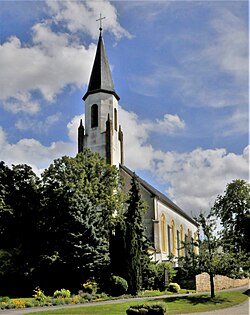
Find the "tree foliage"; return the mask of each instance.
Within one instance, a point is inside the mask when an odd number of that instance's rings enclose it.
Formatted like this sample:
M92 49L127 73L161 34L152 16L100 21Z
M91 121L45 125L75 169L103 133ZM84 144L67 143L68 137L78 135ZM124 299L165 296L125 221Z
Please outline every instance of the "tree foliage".
M82 153L80 153L74 158L65 156L54 161L46 171L42 174L44 215L43 219L44 225L43 231L44 239L44 266L51 271L54 282L60 281L62 274L69 275L67 280L64 275L64 281L72 285L70 279L77 279L78 282L87 280L95 276L96 277L108 267L110 261L109 250L110 235L114 225L114 214L120 206L118 189L119 181L118 172L116 168L106 164L105 162L98 154L86 150Z
M56 160L45 170L40 179L35 175L30 167L26 165L17 165L10 168L1 161L0 166L0 291L8 295L15 286L15 292L20 295L25 294L38 285L51 292L59 287L70 286L75 290L83 282L93 277L97 278L110 272L110 236L114 228L115 221L114 214L121 206L119 188L119 174L116 168L107 164L98 154L86 150L73 158L65 156Z
M246 252L250 252L250 188L250 184L242 180L237 179L227 185L224 195L219 195L217 198L213 207L213 212L220 220L223 228L221 231L221 235L224 240L224 244L230 246L234 245L236 250L242 250Z
M37 227L39 223L40 201L40 179L34 173L30 167L26 165L17 165L10 168L2 162L0 164L0 274L1 276L0 283L6 290L15 284L16 290L24 283L29 283L38 258L38 250L36 242L38 235ZM26 290L24 284L22 290Z
M210 283L211 297L215 297L214 282L214 276L217 274L232 277L240 277L244 276L240 268L249 262L247 258L243 253L233 251L228 247L224 247L224 242L218 235L216 231L217 227L216 218L212 216L211 211L207 216L202 213L198 217L194 218L199 225L199 240L194 244L184 244L188 248L186 257L180 259L180 263L184 269L190 274L196 275L205 272L209 274L210 278ZM199 246L199 254L194 254L193 246Z

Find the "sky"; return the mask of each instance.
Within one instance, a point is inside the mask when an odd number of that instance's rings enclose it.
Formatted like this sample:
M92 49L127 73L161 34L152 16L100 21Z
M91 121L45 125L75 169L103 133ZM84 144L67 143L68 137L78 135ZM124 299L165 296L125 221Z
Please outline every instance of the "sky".
M82 98L86 91L95 54L99 33L98 19L101 11L103 17L103 37L111 69L116 92L120 96L119 121L124 133L125 165L166 195L191 216L210 209L218 195L224 193L227 184L236 179L249 180L249 108L249 70L249 31L248 24L249 14L248 1L106 1L1 1L0 7L0 157L7 165L24 163L30 165L37 174L41 174L54 160L64 155L75 156L77 152L77 130L80 118L84 118L84 106Z

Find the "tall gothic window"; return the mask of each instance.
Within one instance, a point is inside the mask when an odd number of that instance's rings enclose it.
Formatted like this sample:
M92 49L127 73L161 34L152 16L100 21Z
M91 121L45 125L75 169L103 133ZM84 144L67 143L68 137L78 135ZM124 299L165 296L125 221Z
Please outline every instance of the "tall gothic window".
M177 229L177 257L180 257L180 246L181 248L180 241L180 233Z
M161 234L162 250L164 252L166 252L167 248L167 244L166 243L167 239L166 230L166 219L164 214L162 214L161 217Z
M173 219L171 222L172 242L172 255L175 256L176 256L176 232L175 223Z
M184 226L180 225L180 245L181 249L180 251L180 255L183 257L185 253L184 250L185 245L184 242L185 242L184 237L184 232L183 227Z
M117 127L118 123L117 118L117 110L115 107L114 112L114 127L117 132Z
M167 226L167 230L168 244L168 251L169 255L171 255L171 251L172 253L171 248L171 229L170 225Z
M95 104L93 106L92 104L91 111L91 128L98 127L98 106L99 105Z

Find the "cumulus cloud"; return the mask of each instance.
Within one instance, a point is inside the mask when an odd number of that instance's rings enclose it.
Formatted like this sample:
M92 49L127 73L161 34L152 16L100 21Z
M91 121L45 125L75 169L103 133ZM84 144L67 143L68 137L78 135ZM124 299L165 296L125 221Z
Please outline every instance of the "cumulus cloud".
M91 45L87 48L81 45L75 44L71 44L68 40L67 35L57 34L53 33L45 23L40 23L34 26L34 45L29 47L23 47L20 41L17 37L12 37L6 42L0 46L0 66L2 73L0 80L1 89L0 94L0 99L7 100L13 96L16 102L21 100L16 95L30 95L29 93L33 91L39 91L47 102L52 102L57 94L67 85L74 84L79 87L87 83L90 70L95 50L95 45ZM21 104L19 108L23 108ZM53 45L50 44L53 40Z
M203 149L199 148L189 152L182 153L171 151L156 150L149 142L149 137L152 129L148 127L156 123L155 121L144 123L135 113L126 111L122 108L119 109L119 119L123 129L124 134L125 156L125 165L132 170L137 172L142 170L150 172L153 178L160 182L165 189L167 195L181 207L190 214L197 214L201 209L205 211L212 205L217 195L223 193L227 183L237 178L248 180L249 151L249 147L246 147L242 154L238 154L227 152L224 148L212 149ZM25 163L31 165L36 172L40 173L51 164L53 160L64 155L74 156L77 152L77 130L80 119L84 119L84 115L74 116L67 126L70 142L53 142L48 146L44 146L38 141L34 139L23 139L14 144L7 143L7 136L2 128L0 128L0 160L4 160L8 164L14 164ZM182 127L181 120L174 115L166 116L170 121L172 120ZM54 119L52 116L51 120L53 123Z
M89 33L95 39L98 32L96 19L101 11L109 16L106 25L106 29L113 33L118 38L125 36L130 37L129 33L119 25L117 18L116 8L107 1L98 2L48 1L47 3L49 12L47 19L42 22L35 24L32 28L32 40L29 44L21 42L17 36L12 36L0 45L0 66L1 70L0 83L1 88L0 93L0 106L13 113L24 112L31 114L37 113L40 109L39 103L32 98L32 92L39 92L43 99L50 103L54 102L57 95L62 92L66 86L72 86L83 87L88 81L96 47L93 43L88 46L80 44L77 36L72 35L72 32L80 31ZM64 27L62 32L53 30L56 23L63 23Z
M68 134L69 137L72 142L76 142L76 141L78 137L78 129L80 122L81 118L84 126L85 120L85 116L83 113L82 115L78 115L76 116L67 124Z
M52 16L53 21L59 23L63 23L67 27L70 32L76 32L80 30L85 32L89 34L93 38L97 38L99 34L97 21L96 21L101 11L103 16L109 17L102 23L105 23L105 31L109 31L114 34L117 39L125 36L131 39L131 34L124 29L119 23L117 17L117 13L116 8L108 1L104 0L102 1L88 1L84 2L68 1L47 1L47 4L50 9Z
M7 100L3 102L3 107L5 110L13 113L16 114L20 112L26 112L32 115L37 113L40 109L40 106L38 102L34 100L32 100L32 97L30 93L26 92L17 92L17 93L14 97L14 95Z
M76 149L75 144L63 142L54 142L47 146L42 145L40 142L34 139L29 139L25 138L13 144L9 144L7 141L7 137L3 129L0 127L0 160L6 161L4 162L9 165L14 164L26 164L30 165L37 174L39 174L52 163L54 159L58 158L64 155L68 155L73 156L76 154Z
M58 113L51 115L50 115L43 121L36 119L32 119L27 117L23 119L18 119L16 123L15 122L15 127L20 130L30 130L34 131L38 133L46 133L48 132L50 127L57 123L62 115L62 113L58 112Z
M125 111L124 109L120 109L120 116L124 133L125 153L125 164L134 171L143 170L150 172L155 179L163 185L168 196L190 214L197 214L200 210L207 211L214 202L218 194L222 194L226 186L226 184L237 178L248 180L249 154L249 147L245 148L242 154L238 154L227 152L225 148L211 149L204 149L198 148L190 152L182 153L171 151L156 150L148 141L151 130L135 113ZM179 122L176 116L169 116Z

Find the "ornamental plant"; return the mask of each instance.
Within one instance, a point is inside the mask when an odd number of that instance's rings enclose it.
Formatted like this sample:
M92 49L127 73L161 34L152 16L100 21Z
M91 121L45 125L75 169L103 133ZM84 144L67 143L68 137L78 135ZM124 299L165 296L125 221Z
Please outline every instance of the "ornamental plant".
M70 298L71 294L71 292L70 291L65 289L60 289L62 290L56 290L53 295L54 298Z
M178 293L180 290L181 289L179 284L175 283L170 283L168 287L168 291L175 293Z
M97 283L94 281L87 281L86 283L82 284L83 289L82 290L83 292L91 294L95 294L97 290Z
M33 298L34 296L35 300L39 301L40 302L45 302L47 298L43 291L38 287L36 287L33 291L34 293Z
M159 304L152 304L150 305L144 304L140 305L137 305L129 307L130 308L126 310L126 314L129 315L141 315L139 314L148 315L164 315L166 311L165 307L163 305Z

